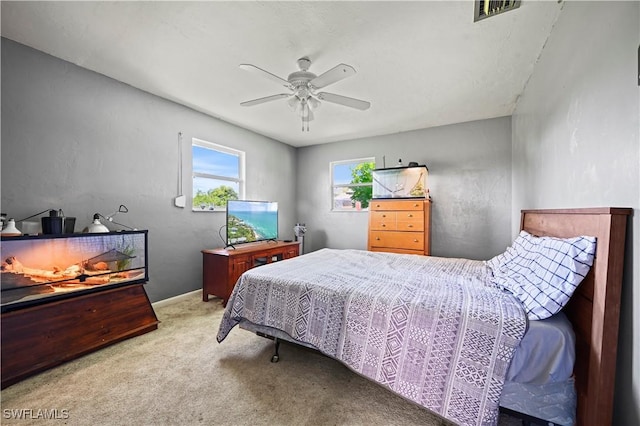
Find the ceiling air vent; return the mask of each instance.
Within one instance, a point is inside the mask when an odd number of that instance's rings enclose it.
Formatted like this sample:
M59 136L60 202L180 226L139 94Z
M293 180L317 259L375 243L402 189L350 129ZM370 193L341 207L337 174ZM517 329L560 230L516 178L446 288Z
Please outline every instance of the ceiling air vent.
M520 6L521 0L475 0L474 22L518 8Z

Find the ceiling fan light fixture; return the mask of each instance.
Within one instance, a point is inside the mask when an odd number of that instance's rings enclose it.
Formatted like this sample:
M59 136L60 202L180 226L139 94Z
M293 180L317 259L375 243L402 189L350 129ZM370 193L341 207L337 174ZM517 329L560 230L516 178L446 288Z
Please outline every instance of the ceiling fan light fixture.
M318 100L313 97L309 97L308 100L309 107L313 110L315 110L319 108L321 104Z
M299 104L299 98L298 100L297 96L292 96L287 102L287 103L292 110L296 111L297 108Z

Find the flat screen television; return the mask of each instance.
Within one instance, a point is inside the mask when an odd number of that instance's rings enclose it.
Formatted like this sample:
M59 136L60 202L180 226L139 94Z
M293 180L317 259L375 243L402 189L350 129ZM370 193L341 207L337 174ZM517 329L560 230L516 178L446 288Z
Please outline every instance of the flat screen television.
M278 236L278 206L277 202L269 201L229 200L227 202L226 230L227 240L227 246L233 246L239 244L269 240L276 240Z

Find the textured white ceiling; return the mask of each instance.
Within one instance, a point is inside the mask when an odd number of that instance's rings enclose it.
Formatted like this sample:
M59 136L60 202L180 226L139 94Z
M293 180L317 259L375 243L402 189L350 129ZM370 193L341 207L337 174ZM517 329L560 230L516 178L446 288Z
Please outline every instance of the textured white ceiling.
M523 1L520 8L474 24L472 1L352 2L301 1L277 2L236 1L232 2L17 2L1 1L2 36L157 95L294 146L302 146L398 132L467 121L510 115L563 5L553 1ZM322 90L368 101L372 107L364 112L324 102L310 125L310 132L301 132L300 120L283 100L242 108L240 102L283 92L281 86L237 67L242 63L251 63L283 78L297 69L296 60L306 55L312 60L310 71L318 75L342 62L355 67L357 74Z

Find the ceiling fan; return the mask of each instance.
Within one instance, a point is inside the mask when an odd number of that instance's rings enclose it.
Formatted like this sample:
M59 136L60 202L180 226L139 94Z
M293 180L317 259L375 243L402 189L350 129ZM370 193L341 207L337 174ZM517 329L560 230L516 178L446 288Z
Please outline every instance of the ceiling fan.
M243 102L239 105L246 106L252 106L280 99L288 98L288 104L302 119L302 131L306 130L309 131L309 121L313 120L313 111L320 107L321 101L325 101L364 111L370 107L370 102L326 92L317 92L317 90L356 74L355 68L345 64L340 64L318 76L308 70L312 61L307 57L299 58L297 62L299 70L290 74L286 80L251 64L241 64L239 68L255 73L272 81L289 90L289 93L282 93Z

